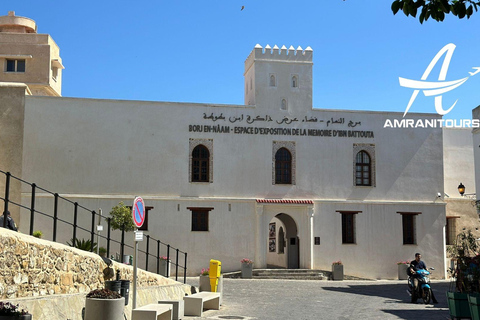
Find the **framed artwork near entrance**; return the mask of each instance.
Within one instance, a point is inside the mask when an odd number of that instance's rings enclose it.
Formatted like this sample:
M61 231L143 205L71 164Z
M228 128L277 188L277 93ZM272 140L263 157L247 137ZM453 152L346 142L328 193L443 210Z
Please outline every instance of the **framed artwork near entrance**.
M276 252L276 239L269 239L269 252Z
M276 238L276 223L274 222L275 223L270 223L269 226L269 238Z

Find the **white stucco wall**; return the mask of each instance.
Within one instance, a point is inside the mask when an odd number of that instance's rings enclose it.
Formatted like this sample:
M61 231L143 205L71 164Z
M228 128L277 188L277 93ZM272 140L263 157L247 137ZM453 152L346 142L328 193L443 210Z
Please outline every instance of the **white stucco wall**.
M58 192L92 210L102 208L105 214L122 199L129 206L135 195L141 195L153 209L150 213L148 234L188 253L189 274L197 274L212 259L221 260L224 271L239 270L242 257L254 259L256 268L267 266L268 223L279 213L287 214L297 223L299 243L299 268L329 268L332 261L341 259L345 263L346 273L371 278L394 278L397 261L407 259L420 250L429 265L435 266L439 275L443 276L445 205L437 202L437 193L444 189L442 139L442 129L383 129L386 119L401 119L401 113L337 111L304 108L287 114L257 107L206 105L202 104L35 97L26 97L23 165L23 178L51 191ZM209 183L189 183L189 139L213 139L213 181ZM295 185L273 185L273 145L279 142L294 146L295 170ZM354 144L375 145L375 185L370 187L354 187ZM357 217L357 245L342 245L340 215L335 211L347 209L363 211ZM397 211L421 211L417 219L417 245L402 245L401 217ZM191 211L186 207L211 207L208 232L191 232ZM245 134L235 133L235 127L256 129L279 128L291 130L289 135ZM314 201L312 205L258 204L255 199L308 199ZM373 132L371 137L338 137L339 130ZM332 136L308 136L308 129L331 130ZM50 230L51 222L38 219L35 229ZM229 127L229 133L205 132L204 128L218 127ZM52 208L52 201L38 196L38 207ZM29 214L26 210L22 217L22 228L29 228ZM58 236L66 241L71 238L71 227ZM91 216L86 214L80 218L89 229ZM321 246L312 245L314 235L321 237ZM387 266L368 266L372 261L384 261ZM437 118L433 115L412 114L414 118ZM29 204L28 189L24 189L24 203ZM202 127L202 132L191 132L192 125ZM60 214L72 217L71 208ZM90 238L87 232L79 237Z
M445 186L444 192L451 198L461 198L461 197L458 191L458 186L461 182L465 185L467 194L476 194L475 180L474 159L473 136L471 128L444 128L443 131L444 168Z
M235 126L263 128L267 124L232 124L227 120L220 122L204 119L204 115L222 115L227 119L231 117L264 116L261 109L236 106L218 107L206 105L41 97L27 97L25 123L24 177L54 190L61 190L65 193L90 194L133 194L192 197L289 198L308 198L362 200L399 200L431 201L443 190L442 161L442 131L438 129L382 129L386 118L401 117L395 113L315 110L290 116L299 119L314 117L325 120L342 118L361 123L360 130L374 132L374 138L325 137L293 135L289 136L249 134L189 132L189 125L229 125L231 132ZM213 139L213 183L189 183L189 138ZM296 185L272 185L272 145L274 141L294 141L296 148ZM353 187L353 143L375 144L376 159L376 187ZM300 121L289 125L267 123L269 127L291 129L328 129L324 123L307 124ZM272 115L274 122L285 118L282 114ZM349 130L346 123L332 128Z

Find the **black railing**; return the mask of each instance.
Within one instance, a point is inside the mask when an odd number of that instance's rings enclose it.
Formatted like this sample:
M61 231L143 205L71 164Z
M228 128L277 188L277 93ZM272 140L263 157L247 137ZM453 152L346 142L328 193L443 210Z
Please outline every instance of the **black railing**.
M106 255L110 257L111 244L118 244L120 251L120 259L123 259L126 248L133 253L134 247L125 243L125 230L117 230L120 234L121 240L119 241L112 236L113 230L111 226L111 219L100 214L66 198L38 186L34 183L30 183L12 175L8 172L0 171L0 173L5 175L5 197L0 199L4 201L4 216L3 227L6 227L7 219L6 212L9 211L9 206L13 205L30 212L30 217L29 234L33 235L34 231L35 221L39 215L48 218L52 219L52 233L51 240L57 242L57 232L59 228L59 222L72 227L72 241L71 245L75 247L78 240L78 232L82 231L90 236L91 245L90 252L94 251L95 236L106 240ZM178 281L179 268L183 270L184 278L183 280L186 284L187 264L187 253L186 253L146 234L145 250L139 249L138 252L145 255L145 270L149 271L149 257L156 259L156 273L160 275L160 263L165 257L171 263L167 263L167 271L166 275L170 275L170 264L175 265L175 280ZM12 200L10 191L12 182L12 178L20 183L18 190L21 190L22 186L28 185L31 191L29 192L31 197L30 206L23 205ZM51 198L53 195L53 215L41 211L36 207L38 198L37 195L39 189ZM95 232L96 225L95 221L97 218L106 220L107 226L107 235L105 236ZM71 214L65 209L61 210L59 201L63 201L64 204L73 206ZM90 229L80 226L79 217L84 223L91 219ZM156 243L153 254L150 242ZM162 246L164 246L165 256L161 256ZM180 260L180 254L182 254L184 259L183 264ZM173 249L175 260L173 261L171 254ZM74 221L67 221L69 217Z

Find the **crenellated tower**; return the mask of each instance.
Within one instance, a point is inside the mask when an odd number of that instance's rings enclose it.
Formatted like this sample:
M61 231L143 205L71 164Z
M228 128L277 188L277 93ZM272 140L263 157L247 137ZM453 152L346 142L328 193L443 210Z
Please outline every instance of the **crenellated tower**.
M296 49L292 46L287 49L284 45L280 48L276 45L272 48L268 45L264 48L257 43L245 62L245 105L255 105L258 109L275 111L282 110L289 113L308 111L312 109L312 84L313 50L309 47L303 50L300 46Z
M64 68L59 53L59 47L48 34L37 34L37 27L35 21L26 17L15 16L15 12L10 11L7 16L0 16L0 65L3 70L0 73L0 82L6 82L23 83L27 85L27 94L33 95L52 96L61 96L62 80L62 71Z

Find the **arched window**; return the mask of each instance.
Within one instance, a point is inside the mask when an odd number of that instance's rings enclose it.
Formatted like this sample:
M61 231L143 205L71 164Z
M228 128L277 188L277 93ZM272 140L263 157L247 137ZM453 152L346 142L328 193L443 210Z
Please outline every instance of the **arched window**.
M281 110L287 110L287 103L286 99L282 99L281 104Z
M361 151L357 153L356 158L356 176L355 174L356 180L356 185L359 186L371 186L371 159L369 155L366 151Z
M209 151L206 147L202 145L198 145L193 149L192 156L192 182L209 182L209 161L210 155Z
M297 88L298 86L298 80L297 76L293 76L292 79L292 86L293 88Z
M291 184L292 178L292 174L291 170L292 166L292 157L290 152L285 148L280 148L275 155L275 184Z
M275 75L270 75L270 86L274 87L276 86L276 82Z

